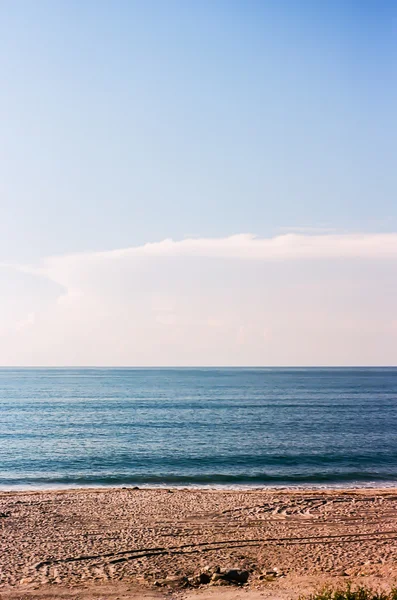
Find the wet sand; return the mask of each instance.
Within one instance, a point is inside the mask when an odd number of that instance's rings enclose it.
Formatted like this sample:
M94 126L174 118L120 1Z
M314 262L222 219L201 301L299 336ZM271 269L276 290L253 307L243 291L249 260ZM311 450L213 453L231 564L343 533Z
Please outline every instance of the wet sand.
M97 599L158 598L171 597L226 600L270 598L295 598L328 582L358 581L386 587L397 581L397 490L256 490L246 491L139 489L124 489L89 489L35 492L4 492L0 494L0 597L12 600L34 598ZM231 568L249 572L248 582L243 586L232 585L220 578L200 586L194 577L202 573L226 572Z

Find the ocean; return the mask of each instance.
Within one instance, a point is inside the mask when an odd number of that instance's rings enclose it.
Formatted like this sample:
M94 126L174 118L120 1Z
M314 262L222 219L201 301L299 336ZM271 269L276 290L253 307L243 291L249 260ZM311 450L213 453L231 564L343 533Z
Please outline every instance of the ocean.
M397 368L254 368L112 369L20 369L2 368L0 372L0 489L57 488L91 486L289 486L354 486L389 485L397 482Z

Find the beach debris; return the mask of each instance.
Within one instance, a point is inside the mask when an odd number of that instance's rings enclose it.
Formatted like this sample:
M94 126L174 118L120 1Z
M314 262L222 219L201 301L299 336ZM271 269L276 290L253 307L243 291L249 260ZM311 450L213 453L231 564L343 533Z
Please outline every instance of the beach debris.
M237 569L230 569L221 571L220 567L206 567L205 569L196 575L189 577L179 575L177 576L171 576L161 579L156 579L153 584L158 587L170 587L174 588L197 587L205 585L242 585L248 582L249 572L245 570Z
M0 518L5 518L9 517L11 513L9 512L0 512Z
M220 573L221 571L220 567L218 566L216 566L206 565L203 570L204 571L208 573Z
M229 581L222 578L220 578L214 581L211 581L211 585L220 586L228 586L233 584Z
M249 577L249 572L245 570L231 569L222 574L225 580L240 584L243 584L247 582Z
M154 581L154 585L158 587L168 587L177 588L186 587L189 583L189 581L187 577L183 576L169 576L164 579L156 580Z
M284 577L285 577L285 573L277 567L275 567L267 570L258 576L259 580L272 581L277 578Z
M208 572L203 572L193 577L189 578L189 584L193 586L194 587L201 585L205 585L210 583L211 581L211 574Z
M242 585L248 582L249 574L248 570L231 569L222 572L219 568L219 571L212 574L211 581L211 585L223 585L227 584Z

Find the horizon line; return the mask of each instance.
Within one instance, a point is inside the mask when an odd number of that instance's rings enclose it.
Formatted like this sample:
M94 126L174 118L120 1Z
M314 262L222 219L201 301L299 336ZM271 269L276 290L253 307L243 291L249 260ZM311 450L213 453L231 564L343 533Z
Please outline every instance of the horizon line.
M325 364L323 365L141 365L143 366L132 365L54 365L50 366L46 365L0 365L0 370L11 369L102 369L146 369L144 370L153 369L397 369L397 364L389 365L373 365L368 364L362 365L329 365Z

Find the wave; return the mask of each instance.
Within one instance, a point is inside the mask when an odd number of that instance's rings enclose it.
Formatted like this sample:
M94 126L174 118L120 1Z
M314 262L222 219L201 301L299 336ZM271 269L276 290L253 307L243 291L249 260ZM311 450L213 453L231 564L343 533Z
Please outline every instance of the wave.
M391 485L397 481L397 474L389 473L385 475L374 472L363 473L362 471L344 473L320 473L309 475L294 474L289 476L281 475L268 475L264 474L244 475L209 474L185 475L173 474L155 475L151 474L143 475L118 475L48 476L8 477L0 479L0 487L4 489L38 487L42 488L65 487L91 487L144 486L195 487L203 486L208 487L238 487L245 486L250 487L254 486L261 487L284 486L333 486L337 485L354 486L373 484Z

